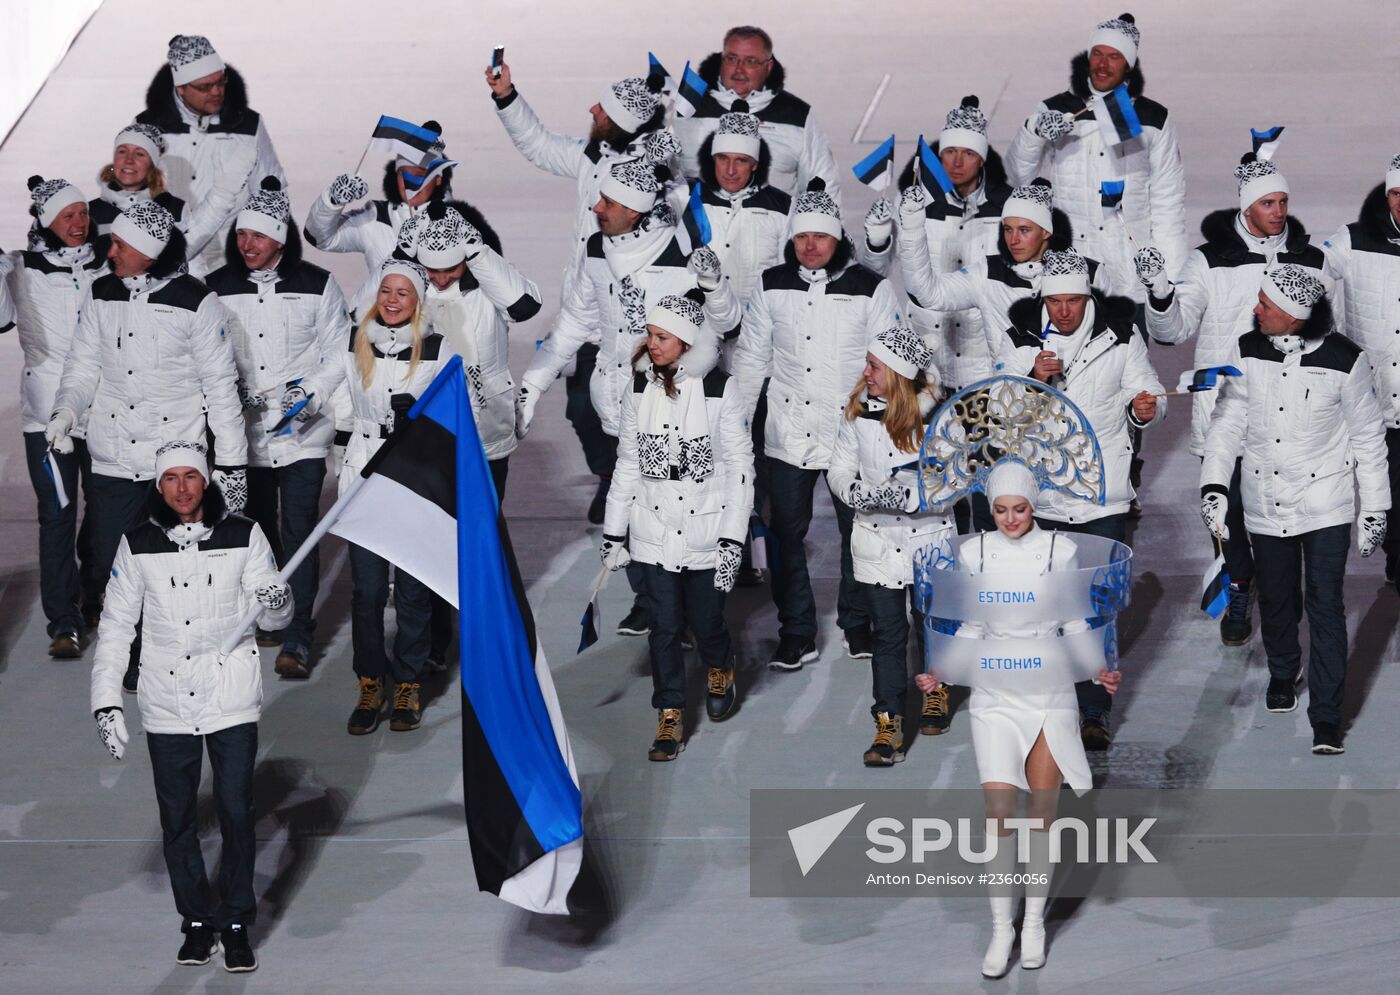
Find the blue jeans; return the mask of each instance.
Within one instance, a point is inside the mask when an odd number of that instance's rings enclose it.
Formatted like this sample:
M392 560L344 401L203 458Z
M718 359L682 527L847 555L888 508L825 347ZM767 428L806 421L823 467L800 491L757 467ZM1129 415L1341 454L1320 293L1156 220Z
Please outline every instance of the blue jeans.
M397 628L392 658L386 654L384 617L389 591L389 561L353 543L348 546L352 576L352 638L354 671L357 677L380 679L391 677L396 683L421 681L431 644L431 589L403 570L395 569L394 592Z
M78 520L80 481L83 497L90 502L90 464L84 439L73 439L74 451L69 454L55 454L61 480L70 503L63 509L58 508L57 493L47 467L47 442L42 431L23 433L27 467L37 501L41 603L48 623L47 632L50 639L67 632L82 633L83 625L80 607L97 609L110 567L101 574L101 582L94 576L91 545L92 513L90 507L79 527Z
M1271 677L1292 680L1300 672L1302 657L1298 629L1304 610L1308 617L1311 642L1307 676L1309 700L1307 715L1314 726L1320 722L1339 724L1348 649L1343 584L1350 543L1351 525L1341 524L1294 536L1280 537L1251 534L1250 539L1259 569L1254 580L1260 608L1261 631Z
M204 735L146 733L162 830L164 857L176 905L184 921L182 927L186 932L194 921L221 931L232 924L252 925L256 915L256 898L253 889L255 848L253 797L253 775L257 751L257 723L246 723ZM197 805L203 750L209 753L214 801L219 820L222 848L219 870L219 902L214 904L199 842Z
M249 491L246 514L257 522L271 545L280 568L297 551L314 528L319 518L319 502L326 471L325 458L310 458L279 467L248 467ZM310 647L315 628L313 612L319 586L319 549L313 549L291 577L289 584L294 601L294 614L290 623L280 634L284 642Z
M913 608L913 588L892 588L857 582L857 590L863 597L872 619L872 716L884 712L893 717L904 716L909 681L907 650L911 628L909 612L913 611L915 627L922 628L923 616Z
M681 640L687 627L694 637L698 657L707 668L727 668L732 665L732 649L723 614L725 594L714 589L714 570L684 570L674 573L654 564L637 564L641 587L640 596L651 617L649 640L653 680L652 707L657 708L683 708L685 704L685 671Z
M813 642L817 633L816 607L808 569L804 542L813 517L813 492L823 470L799 468L770 456L768 461L771 527L779 546L778 564L772 569L772 587L780 624L780 639L791 637ZM850 548L854 511L832 493L831 498L841 538L841 576L837 606L837 623L843 630L870 625L870 617L856 591Z

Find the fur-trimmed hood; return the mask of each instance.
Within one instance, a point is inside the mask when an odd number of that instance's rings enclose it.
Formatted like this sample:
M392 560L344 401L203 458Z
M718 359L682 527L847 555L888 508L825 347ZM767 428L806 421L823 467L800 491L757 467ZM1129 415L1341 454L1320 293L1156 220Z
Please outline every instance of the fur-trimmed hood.
M186 260L188 248L183 232L176 227L171 233L169 241L158 257L154 261L147 272L152 281L173 277L187 271ZM105 236L98 243L105 256L106 248L110 246L110 236Z
M990 145L984 160L982 175L984 187L988 192L1010 186L1007 175L1001 156ZM917 156L912 154L898 178L898 187L901 191L911 186L914 181ZM935 140L931 145L932 150L936 156L940 151L939 143Z
M705 187L712 190L720 190L714 168L712 149L715 133L711 132L704 140L698 154L700 178ZM760 137L759 158L751 183L754 187L761 188L768 185L771 162L771 153L767 142Z
M1379 183L1369 192L1362 204L1357 220L1371 235L1379 240L1385 241L1400 238L1400 232L1392 219L1384 183Z
M720 70L723 52L713 52L702 61L697 71L698 75L712 88L719 86ZM774 55L772 68L763 88L771 91L776 94L785 88L785 70L779 59Z
M168 63L163 63L150 84L146 94L146 109L137 116L136 121L152 124L164 131L183 130L183 120L178 109L172 71ZM221 124L225 129L232 130L249 111L247 92L243 76L231 65L225 65L225 73L227 83L223 105L219 113Z
M1046 250L1063 251L1073 247L1074 235L1072 223L1066 214L1058 208L1052 208L1052 229L1049 241L1046 246ZM1004 235L998 225L997 253L1008 266L1015 266L1016 262L1007 248Z
M1085 50L1072 58L1070 70L1070 92L1081 99L1088 100L1090 96L1089 75L1089 52ZM1136 98L1142 95L1145 83L1140 58L1129 71L1125 79L1130 97Z
M1240 212L1238 208L1226 208L1210 212L1202 220L1200 230L1206 242L1224 254L1241 256L1248 253L1247 247L1235 229L1234 222ZM1294 216L1290 214L1287 221L1288 236L1285 242L1285 252L1300 253L1308 247L1310 236L1302 223Z
M302 240L295 223L288 223L288 232L277 268L278 274L284 276L294 271L303 260ZM226 239L224 253L225 263L237 273L246 274L248 269L237 247L237 229L236 224L230 228Z
M1131 299L1114 295L1107 295L1094 288L1091 293L1095 306L1093 335L1097 335L1107 326L1120 335L1133 333L1137 305ZM1008 315L1013 327L1021 331L1031 333L1038 337L1042 331L1041 314L1043 302L1039 294L1015 301L1008 310Z
M677 364L684 372L686 379L701 380L719 365L719 338L707 323L702 324L696 343L685 351ZM633 358L632 367L637 373L650 374L652 367L651 359L645 348L645 338L643 338Z
M148 493L146 508L149 519L162 529L169 529L179 524L179 520L174 510L169 507L161 496L157 487L157 482L153 480ZM212 528L228 517L227 505L221 489L217 483L210 479L206 487L202 504L204 512L203 521Z
M829 279L834 279L856 261L854 246L848 235L843 234L831 259L825 268ZM795 252L795 246L790 235L784 246L783 254L784 262L789 266L801 268Z

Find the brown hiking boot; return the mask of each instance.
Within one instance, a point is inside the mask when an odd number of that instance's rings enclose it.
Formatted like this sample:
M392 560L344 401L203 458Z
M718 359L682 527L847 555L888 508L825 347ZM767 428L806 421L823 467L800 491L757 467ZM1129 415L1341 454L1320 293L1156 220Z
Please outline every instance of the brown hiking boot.
M713 721L720 721L728 717L732 711L737 699L737 690L735 684L733 669L710 668L708 672L707 685L708 694L706 702L707 714Z
M420 725L422 713L420 695L421 684L417 682L400 682L395 689L393 705L390 720L391 731L413 731Z
M892 717L887 713L882 712L875 716L877 731L870 747L864 754L863 760L866 767L887 767L903 761L905 757L903 750L902 717L898 716Z
M673 761L685 747L683 736L682 714L679 708L658 709L658 724L656 737L648 753L648 759L652 761Z
M920 734L925 735L940 735L947 731L951 719L948 706L948 693L946 687L940 687L925 695L920 721Z

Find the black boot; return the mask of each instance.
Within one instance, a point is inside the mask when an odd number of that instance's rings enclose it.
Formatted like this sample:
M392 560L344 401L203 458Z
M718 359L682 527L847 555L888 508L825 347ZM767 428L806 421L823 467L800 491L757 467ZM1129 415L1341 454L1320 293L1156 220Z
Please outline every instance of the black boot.
M600 525L604 522L607 498L611 481L611 477L600 477L596 492L590 504L587 514L588 521L594 525Z
M1251 605L1253 594L1250 583L1242 584L1231 583L1227 608L1220 621L1220 632L1223 645L1240 646L1249 642L1253 631L1251 612Z

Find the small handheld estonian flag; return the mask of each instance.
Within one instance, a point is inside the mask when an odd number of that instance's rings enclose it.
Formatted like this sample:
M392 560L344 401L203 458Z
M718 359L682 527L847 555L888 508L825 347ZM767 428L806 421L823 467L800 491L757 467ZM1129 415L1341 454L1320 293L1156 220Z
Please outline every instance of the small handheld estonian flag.
M693 186L682 219L685 228L690 237L693 246L708 245L712 237L712 230L706 209L703 202L702 185L697 180Z
M1251 134L1253 150L1258 159L1271 160L1276 152L1284 131L1284 126L1275 126L1270 128L1259 130L1251 128Z
M694 115L708 92L708 84L691 67L691 63L687 62L676 90L674 103L676 116L686 118Z
M1106 221L1120 212L1126 182L1122 180L1102 181L1100 187L1100 197L1103 216Z
M944 194L953 193L954 184L942 165L939 157L927 143L923 135L919 136L917 152L921 182L928 191L941 190Z
M1218 619L1228 605L1230 590L1230 579L1222 551L1217 556L1203 576L1203 592L1200 607L1213 619Z
M656 76L661 78L663 82L662 91L667 94L674 94L677 87L676 81L659 61L654 53L648 52L648 78Z
M284 432L290 435L292 421L304 410L311 399L312 395L308 394L305 398L295 403L281 419L271 428L265 434L271 436Z
M1220 378L1237 377L1242 376L1242 371L1235 367L1227 365L1183 372L1177 388L1178 392L1191 393L1213 390L1220 386Z
M581 636L577 653L581 653L598 641L602 619L600 605L600 593L606 583L608 571L606 565L596 579L592 589L589 603L581 619Z
M894 160L895 137L893 134L852 168L853 173L859 181L877 192L887 189L890 184Z
M387 116L380 116L366 150L365 157L376 151L391 157L402 157L417 163L421 162L440 139L440 134L407 121Z
M1105 143L1110 146L1116 146L1134 138L1142 133L1142 125L1130 98L1126 84L1121 84L1100 99L1091 100L1091 106Z
M54 486L56 500L59 511L65 509L70 502L59 466L53 449L49 448L45 454L44 470Z

